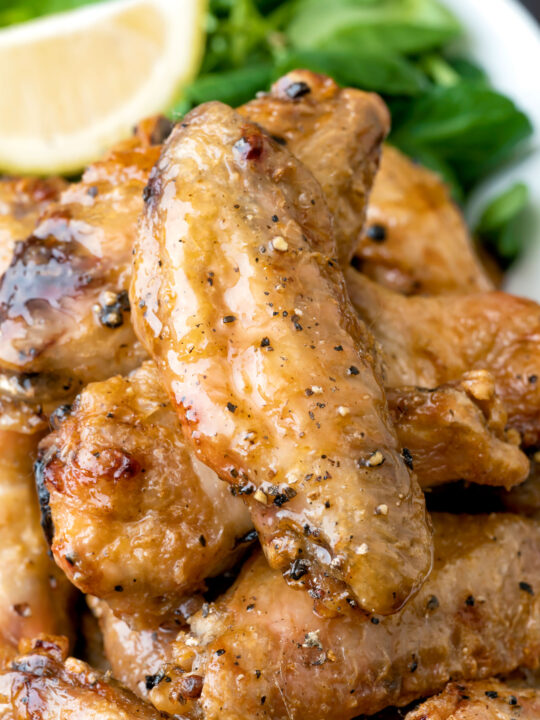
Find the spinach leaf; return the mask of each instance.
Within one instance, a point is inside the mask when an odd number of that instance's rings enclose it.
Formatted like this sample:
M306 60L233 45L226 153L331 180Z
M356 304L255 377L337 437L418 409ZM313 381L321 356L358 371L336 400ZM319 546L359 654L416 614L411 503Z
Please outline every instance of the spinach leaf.
M350 85L391 95L419 95L428 85L425 75L410 62L398 54L384 53L370 49L358 48L354 53L339 49L315 50L299 50L286 52L277 61L276 72L278 76L296 68L304 68L330 75L340 84L346 86Z
M523 234L519 232L519 222L523 212L527 205L529 195L527 186L522 183L516 183L490 202L484 211L477 226L476 231L481 242L487 247L490 252L496 256L503 267L507 266L520 255L523 245Z
M317 47L332 37L337 42L354 43L357 48L371 39L383 40L387 50L406 54L419 53L442 45L459 34L460 25L453 15L435 0L332 0L298 0L293 16L286 30L286 34L293 46L298 48Z
M104 0L5 0L1 3L0 12L0 27L22 22L50 14L74 9L84 5L99 2Z

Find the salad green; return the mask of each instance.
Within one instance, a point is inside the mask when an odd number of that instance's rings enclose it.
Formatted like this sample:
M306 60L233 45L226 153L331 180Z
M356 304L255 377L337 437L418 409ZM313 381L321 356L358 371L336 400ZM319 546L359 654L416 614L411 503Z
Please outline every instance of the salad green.
M329 74L339 83L379 92L388 104L392 114L392 131L389 141L411 156L440 173L449 184L456 200L462 203L479 182L510 159L517 147L532 131L530 120L509 99L492 88L484 72L468 60L451 54L451 44L461 34L461 27L452 13L436 0L255 0L210 0L207 21L206 49L199 75L169 111L174 118L197 104L214 98L235 106L247 102L257 91L267 89L272 81L290 69L302 67ZM506 265L520 252L520 242L510 235L516 219L526 203L526 198L520 202L508 202L496 228L482 234L489 239L490 248ZM7 5L0 9L0 26L57 11L77 7L93 0L7 0ZM523 197L523 192L512 188L509 198Z

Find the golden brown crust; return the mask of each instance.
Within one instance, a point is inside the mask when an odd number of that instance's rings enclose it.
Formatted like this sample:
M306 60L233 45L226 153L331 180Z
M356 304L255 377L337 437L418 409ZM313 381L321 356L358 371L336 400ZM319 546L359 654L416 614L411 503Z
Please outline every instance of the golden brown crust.
M360 315L372 330L382 349L385 371L385 383L389 388L410 385L431 388L457 380L468 370L487 370L494 376L496 392L508 413L509 425L521 434L523 446L540 446L540 306L533 301L500 292L479 293L447 297L404 297L378 285L351 268L347 273L347 283L352 302Z
M333 260L335 250L330 217L318 182L289 152L224 105L212 102L191 112L173 132L156 167L136 249L131 297L137 333L154 357L194 447L204 461L245 496L270 564L283 570L291 582L306 583L320 600L339 603L349 587L362 607L390 613L402 605L430 571L431 543L421 493L405 467L388 414L384 394L376 372L371 339L349 304L341 272ZM382 503L391 508L387 516L376 512Z
M525 454L520 450L512 433L506 430L507 414L495 391L494 378L485 371L472 371L464 375L459 382L441 386L432 390L416 387L390 388L386 391L390 409L400 443L405 448L422 487L430 487L458 480L510 488L524 481L529 473L529 462Z
M42 508L49 525L54 558L78 589L105 599L116 614L135 627L155 627L161 622L182 623L192 594L204 587L204 580L232 566L247 546L242 540L252 527L248 511L240 499L232 497L226 485L189 453L178 420L159 381L154 363L148 363L126 378L116 376L104 382L90 384L78 397L72 409L56 431L45 438L41 444L38 483L47 499Z
M494 678L475 682L469 682L449 683L441 694L428 700L417 708L406 715L405 720L537 720L540 716L540 691L533 689L516 689Z
M292 591L261 557L250 562L225 597L191 619L191 634L180 634L173 659L186 673L173 675L172 683L161 683L151 692L152 701L165 710L179 712L178 695L184 693L181 713L194 718L240 720L301 720L311 716L321 720L349 720L362 713L370 715L389 705L403 705L441 690L450 679L477 679L512 670L519 665L536 666L540 655L540 528L532 521L509 515L475 516L434 515L436 567L422 589L399 613L386 617L366 617L354 610L335 618L317 617L306 595ZM199 697L186 696L187 676L199 689Z
M368 207L365 231L355 250L354 265L370 278L394 291L405 294L441 295L455 293L460 294L492 290L493 285L476 255L463 217L451 199L447 188L437 175L408 158L398 150L387 145L384 149Z
M390 117L386 106L378 95L350 88L341 89L331 78L305 70L295 70L280 78L269 91L239 108L238 112L263 128L280 142L284 142L292 153L308 167L320 184L335 222L336 240L340 262L346 267L362 232L369 195L378 166L382 141L389 131Z
M26 644L24 653L14 658L9 668L0 672L0 717L10 720L55 720L65 720L157 720L164 716L148 705L80 660L67 656L67 645L64 638L42 636Z

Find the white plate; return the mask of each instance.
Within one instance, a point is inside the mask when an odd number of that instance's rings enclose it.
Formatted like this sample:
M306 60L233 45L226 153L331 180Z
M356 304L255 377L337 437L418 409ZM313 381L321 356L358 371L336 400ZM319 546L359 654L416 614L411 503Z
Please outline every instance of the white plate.
M505 168L475 191L466 213L469 220L474 221L488 198L518 180L526 182L530 190L530 210L523 230L526 235L527 245L524 255L512 268L506 280L506 289L517 294L528 296L540 302L540 49L540 27L532 16L515 0L442 0L462 22L465 29L465 37L461 45L469 56L486 70L494 86L512 98L516 104L528 114L534 126L535 132L522 159Z

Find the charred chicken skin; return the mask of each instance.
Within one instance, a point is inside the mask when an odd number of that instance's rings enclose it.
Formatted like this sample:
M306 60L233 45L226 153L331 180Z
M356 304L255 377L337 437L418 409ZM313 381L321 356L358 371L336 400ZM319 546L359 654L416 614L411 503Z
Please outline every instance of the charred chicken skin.
M441 690L450 679L477 679L512 670L519 665L536 666L540 650L540 531L536 523L513 515L469 516L433 515L435 546L435 568L419 593L396 615L365 617L350 608L340 617L326 618L315 615L309 597L286 586L280 574L269 568L261 555L247 564L233 587L219 602L190 618L191 634L181 633L173 652L173 662L164 670L172 682L160 682L149 696L161 709L204 720L252 720L256 719L291 720L315 717L319 720L349 720L363 713L370 715L389 705L403 705ZM198 698L188 694L196 686Z
M342 275L334 260L336 252L331 219L317 181L288 151L225 105L211 102L191 112L173 132L152 175L136 251L131 294L136 331L156 361L189 438L200 458L245 497L270 564L281 569L291 583L305 584L318 599L342 606L349 591L362 608L385 613L396 611L425 579L431 565L431 543L423 500L402 459L377 373L371 339L349 304ZM390 509L386 515L377 510L383 503Z
M254 536L248 510L238 498L232 497L227 487L189 451L179 422L158 379L155 364L148 362L128 377L114 377L104 382L90 384L78 397L71 410L64 417L54 416L59 428L42 440L37 473L43 515L56 562L79 589L106 600L114 612L135 627L153 628L163 622L183 622L184 606L195 592L204 588L204 579L231 567Z

